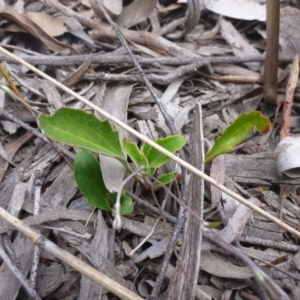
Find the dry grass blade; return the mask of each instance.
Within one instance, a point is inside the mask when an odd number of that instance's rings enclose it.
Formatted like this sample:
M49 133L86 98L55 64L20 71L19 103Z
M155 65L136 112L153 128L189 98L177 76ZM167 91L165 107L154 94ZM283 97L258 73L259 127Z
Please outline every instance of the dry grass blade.
M157 150L187 169L188 170L226 193L240 202L253 210L297 237L300 238L300 232L266 212L260 208L254 205L241 196L227 188L223 185L221 185L210 177L180 158L166 150L148 138L138 132L127 125L123 123L78 94L36 68L8 51L7 51L2 47L0 47L0 51L21 64L25 66L37 74L44 78L48 80L61 89L66 92L73 96L78 100L84 103L93 109L98 112L103 116L117 125L126 130L138 138L142 141L148 144Z

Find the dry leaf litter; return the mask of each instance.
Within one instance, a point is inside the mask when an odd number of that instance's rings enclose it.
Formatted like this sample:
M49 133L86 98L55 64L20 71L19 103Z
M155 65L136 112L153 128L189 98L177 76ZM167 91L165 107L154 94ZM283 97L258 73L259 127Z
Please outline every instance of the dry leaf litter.
M285 291L291 299L300 299L299 273L300 267L299 240L265 218L247 208L217 188L204 183L201 178L188 174L188 184L179 179L171 185L154 193L144 191L131 180L126 186L126 191L135 201L134 213L125 217L122 232L112 230L112 216L88 205L75 183L72 170L73 160L77 150L59 145L53 147L37 129L36 120L21 102L17 101L1 90L0 95L1 116L0 121L0 205L61 247L134 292L142 298L149 298L154 289L159 290L159 297L166 299L269 299L253 278L252 269L204 236L201 231L212 230L247 255ZM275 115L276 107L265 103L262 99L263 56L266 44L266 12L265 1L245 0L233 1L111 0L102 2L110 15L121 28L126 41L151 83L163 106L173 120L176 131L187 137L188 143L184 151L187 161L269 213L298 230L300 214L300 176L287 177L277 172L274 150L279 141L280 123ZM120 43L114 30L108 23L94 0L2 1L0 5L2 46L78 93L90 101L153 140L170 135L171 131L163 115L133 65L130 56ZM117 299L109 291L59 260L49 252L41 251L28 239L1 220L1 249L5 250L13 263L26 278L38 260L35 288L39 299ZM0 54L6 70L32 110L50 113L63 106L92 110L23 66ZM271 134L253 134L234 151L216 158L210 166L204 165L204 153L212 143L238 115L260 109L274 124ZM280 94L284 96L294 54L300 51L299 21L300 11L297 1L281 1L280 45L278 74ZM0 299L25 299L27 295L20 281L3 261L0 267ZM127 174L121 164L101 155L99 158L107 188L112 191L118 190ZM185 201L188 208L184 222L159 287L155 284L161 274L161 264L168 247L180 209L176 197ZM300 84L297 76L290 122L291 136L299 139L299 115ZM158 172L183 171L177 164L171 162ZM136 138L119 128L120 136L139 143ZM40 211L34 211L34 198L40 197ZM219 220L221 225L213 229L207 229L208 224ZM195 214L205 220L204 227ZM164 215L160 207L164 202Z

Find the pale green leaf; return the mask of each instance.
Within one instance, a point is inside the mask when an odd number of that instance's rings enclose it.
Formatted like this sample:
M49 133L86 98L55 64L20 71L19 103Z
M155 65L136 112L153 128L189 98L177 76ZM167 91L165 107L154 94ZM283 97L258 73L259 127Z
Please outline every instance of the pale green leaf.
M230 126L228 126L222 135L216 139L215 143L210 151L206 154L205 159L206 163L210 161L217 156L226 152L233 150L235 146L243 141L254 128L261 132L265 132L269 130L271 125L269 119L261 114L261 112L257 111L253 112L240 115Z
M143 152L147 158L148 162L150 168L157 168L165 164L169 161L169 158L165 155L160 152L147 144L146 143L143 147ZM185 145L186 141L185 137L178 135L174 135L176 136L171 136L164 138L158 139L157 138L156 143L172 153L174 153L180 149Z

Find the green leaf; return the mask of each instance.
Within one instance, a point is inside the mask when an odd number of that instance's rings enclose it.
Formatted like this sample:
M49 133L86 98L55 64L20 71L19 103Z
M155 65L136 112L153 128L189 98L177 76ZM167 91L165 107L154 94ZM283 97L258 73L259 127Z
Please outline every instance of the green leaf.
M143 152L138 148L136 144L132 142L128 142L127 139L124 139L123 142L123 147L133 162L138 166L145 166L147 169L148 165L148 162Z
M75 180L79 188L87 200L90 205L100 208L101 210L110 211L112 210L110 204L109 206L108 197L109 192L106 188L103 180L101 171L99 163L96 159L90 152L85 150L81 150L77 155L75 159L74 166L74 174Z
M125 191L126 190L123 190L121 196L121 207L120 211L121 215L128 215L132 213L134 208L133 202L131 197L126 194ZM115 204L117 196L117 193L113 193L111 194L110 195L110 199L112 204Z
M46 134L46 135L55 140L69 145L81 148L119 159L123 163L126 161L120 144L118 133L114 131L108 121L101 121L91 114L84 111L70 108L62 108L58 110L51 116L43 114L39 117L39 125Z
M155 189L159 188L164 185L166 185L170 183L174 180L176 179L177 173L178 172L172 172L164 174L156 179L161 182L156 184L155 185Z
M217 156L226 152L233 150L236 145L242 142L255 127L260 133L268 131L270 128L270 123L269 119L261 114L261 112L256 111L249 113L240 115L230 126L226 128L226 129L222 135L216 139L215 143L210 151L206 154L205 159L206 163L210 161Z
M148 161L150 169L151 168L157 168L161 166L169 161L169 158L152 147L147 144L144 144L143 149L142 149ZM164 138L158 139L157 138L156 143L172 153L174 153L185 145L186 141L185 137L178 135L174 135L176 136L171 136Z

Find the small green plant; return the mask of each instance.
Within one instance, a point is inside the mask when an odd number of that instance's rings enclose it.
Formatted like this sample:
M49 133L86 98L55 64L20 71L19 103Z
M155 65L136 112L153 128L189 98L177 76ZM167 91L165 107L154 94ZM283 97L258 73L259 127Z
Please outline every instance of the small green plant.
M118 132L113 129L108 121L102 121L98 119L93 115L84 111L70 108L61 108L52 115L41 114L39 118L39 124L41 128L51 139L76 147L83 149L77 154L74 164L74 178L79 188L87 199L88 203L102 210L111 212L114 205L115 209L115 220L114 225L117 230L121 227L120 215L126 215L132 213L133 209L133 203L131 198L123 190L118 193L110 193L106 187L103 179L100 164L91 152L93 152L115 158L122 163L125 168L142 184L146 186L149 182L147 175L153 175L157 169L168 162L169 158L152 147L146 144L142 145L141 150L136 144L125 139L120 143ZM155 140L156 143L173 153L183 147L186 142L184 136L177 135ZM163 175L158 178L158 183L154 183L154 188L158 188L173 181L176 177L176 172L171 172ZM124 156L123 149L137 167L135 171L130 167L125 154Z
M235 146L243 141L249 134L253 129L257 130L261 133L266 132L270 129L271 125L270 120L259 111L253 111L255 112L246 113L239 116L233 121L233 123L226 128L222 135L217 138L211 150L206 154L205 159L206 164L219 155L233 150Z

